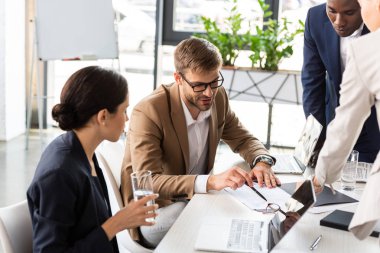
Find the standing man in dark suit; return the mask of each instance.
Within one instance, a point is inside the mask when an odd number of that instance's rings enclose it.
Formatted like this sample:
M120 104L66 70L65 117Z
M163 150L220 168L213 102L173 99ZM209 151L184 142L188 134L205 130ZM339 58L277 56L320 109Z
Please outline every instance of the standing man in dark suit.
M326 127L335 115L335 109L339 104L339 94L342 75L345 69L347 55L346 50L351 40L356 38L369 32L368 28L364 25L360 12L360 7L357 0L328 0L326 4L322 4L311 8L308 12L305 24L304 45L304 61L302 71L303 97L303 104L305 115L313 114L316 118L324 127L322 134L316 148L316 155L323 145L325 139ZM355 145L354 149L359 151L359 161L373 163L380 148L380 137L375 108L373 107L370 116L366 121Z

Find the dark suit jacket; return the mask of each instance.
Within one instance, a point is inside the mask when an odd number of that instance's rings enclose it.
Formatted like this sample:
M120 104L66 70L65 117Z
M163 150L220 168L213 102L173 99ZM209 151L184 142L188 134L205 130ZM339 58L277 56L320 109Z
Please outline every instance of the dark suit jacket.
M305 115L313 114L318 121L323 125L324 129L321 138L323 144L325 136L326 126L334 118L333 109L339 105L339 94L342 78L340 54L340 38L335 31L326 13L326 4L322 4L311 8L308 12L305 24L304 43L304 61L302 71L303 97L303 104ZM354 148L359 151L359 161L373 162L380 148L380 136L375 109L373 106L372 113L365 123ZM363 35L369 32L366 26L364 26L362 34Z
M89 163L80 142L74 132L67 132L54 140L45 150L37 167L34 178L27 192L27 196L33 227L33 252L97 252L101 253L108 252L118 252L116 238L110 242L101 226L110 216L109 203L106 184L101 170L94 155L93 159L98 177L92 177Z

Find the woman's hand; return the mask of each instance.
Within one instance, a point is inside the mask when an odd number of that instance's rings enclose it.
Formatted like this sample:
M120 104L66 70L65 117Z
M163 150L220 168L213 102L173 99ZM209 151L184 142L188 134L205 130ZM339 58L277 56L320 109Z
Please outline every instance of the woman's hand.
M313 178L313 182L315 193L318 194L322 192L323 190L323 185L320 184L315 176Z
M140 199L136 201L132 200L127 206L119 211L113 216L108 219L105 223L103 223L102 227L110 240L119 232L126 229L135 228L141 226L151 226L155 224L155 222L149 222L145 220L148 218L153 218L157 216L157 213L153 212L158 208L158 204L150 205L146 205L151 202L158 197L158 194L152 194Z

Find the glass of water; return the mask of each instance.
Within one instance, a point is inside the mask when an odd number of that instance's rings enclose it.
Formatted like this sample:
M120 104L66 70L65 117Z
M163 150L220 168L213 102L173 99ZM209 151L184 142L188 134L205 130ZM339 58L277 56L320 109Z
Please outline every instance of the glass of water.
M350 154L344 167L342 171L341 178L341 186L343 190L346 190L351 191L355 189L356 178L357 174L357 168L358 164L359 152L355 150L353 150Z
M131 174L131 180L133 191L134 200L136 201L146 196L153 194L153 190L152 175L151 171L136 171ZM151 200L147 202L148 206L156 204L154 200ZM147 218L146 221L149 222L153 222L155 218Z

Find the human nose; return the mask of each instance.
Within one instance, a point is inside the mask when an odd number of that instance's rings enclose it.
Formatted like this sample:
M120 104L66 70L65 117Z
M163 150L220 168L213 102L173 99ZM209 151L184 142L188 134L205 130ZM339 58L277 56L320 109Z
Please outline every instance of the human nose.
M125 116L125 122L128 122L129 120L128 114L126 109L124 114Z
M345 22L343 16L341 14L337 14L334 22L336 26L341 27L345 25Z
M206 87L206 88L203 93L205 95L209 97L211 97L213 94L213 90L212 92L211 86L209 83Z

